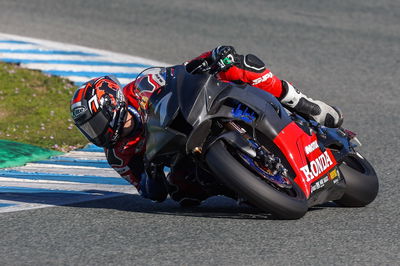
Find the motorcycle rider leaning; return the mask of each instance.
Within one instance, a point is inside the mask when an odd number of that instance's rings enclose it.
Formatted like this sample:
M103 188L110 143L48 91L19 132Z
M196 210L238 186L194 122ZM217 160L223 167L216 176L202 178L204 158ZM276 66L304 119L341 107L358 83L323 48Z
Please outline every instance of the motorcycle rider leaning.
M141 105L142 96L138 95L136 86L147 86L150 93L160 89L165 85L165 81L160 75L150 74L130 83L123 88L115 78L107 76L93 79L86 83L75 92L71 102L71 114L76 126L91 142L98 146L103 147L109 164L125 179L136 187L142 197L161 202L165 200L168 195L184 206L196 205L207 198L220 193L207 191L199 184L195 176L201 174L203 180L210 179L208 173L204 172L199 173L194 164L187 158L182 158L173 165L169 174L165 177L163 169L159 166L145 166L144 157L146 139L144 123L144 114L146 106ZM302 93L289 83L276 77L271 72L259 58L251 54L243 55L237 54L233 46L220 46L185 63L187 71L193 74L206 72L213 73L221 81L232 82L242 84L246 83L266 91L277 97L284 106L318 122L328 127L339 127L344 119L340 110L321 101L311 99Z

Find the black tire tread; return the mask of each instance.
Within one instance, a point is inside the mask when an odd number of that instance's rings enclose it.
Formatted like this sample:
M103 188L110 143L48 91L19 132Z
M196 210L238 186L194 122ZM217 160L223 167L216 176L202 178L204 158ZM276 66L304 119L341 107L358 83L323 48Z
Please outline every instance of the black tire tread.
M362 173L353 168L348 165L342 163L339 167L340 171L344 177L346 182L346 188L345 193L341 199L334 201L336 203L342 206L347 207L363 207L371 203L376 197L379 189L379 185L377 175L371 164L367 160L362 157L358 156L354 154L353 157L357 159L358 163L364 168L364 173Z
M206 161L211 169L227 186L236 191L246 198L248 201L264 211L269 211L277 217L283 219L298 219L304 216L308 209L306 197L300 188L294 183L295 190L299 195L295 198L278 191L267 184L238 162L229 152L223 141L219 140L211 146L206 155Z

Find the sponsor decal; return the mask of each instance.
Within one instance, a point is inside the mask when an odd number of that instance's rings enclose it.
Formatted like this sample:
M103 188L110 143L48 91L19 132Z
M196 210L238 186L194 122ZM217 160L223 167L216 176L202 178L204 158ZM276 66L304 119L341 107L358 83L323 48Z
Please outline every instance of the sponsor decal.
M333 181L333 182L335 185L338 181L339 183L339 175L336 169L332 170L329 174L329 179Z
M164 86L166 85L166 81L165 81L164 77L159 74L155 74L152 76L155 82L160 86Z
M314 141L310 144L305 147L305 153L308 155L309 154L318 148L319 148L319 146L317 142L317 140Z
M82 106L78 106L80 107L75 107L77 108L73 109L72 113L73 119L75 119L79 117L81 115L86 111L86 107Z
M331 181L332 180L336 178L337 176L338 178L338 174L336 169L335 169L329 173L329 177Z
M315 192L314 191L324 187L327 182L329 181L329 177L327 176L326 176L322 178L316 182L311 186L311 193Z
M311 161L309 165L306 165L300 168L300 169L304 174L308 183L310 181L317 177L332 165L333 165L333 163L327 151L326 151L323 153L318 157L312 161Z
M266 74L261 77L256 79L252 81L252 85L256 85L267 80L268 80L268 79L273 77L273 74L270 72Z
M339 174L336 169L333 169L333 170L329 172L329 174L320 179L311 185L311 193L317 190L327 186L327 183L332 184L332 185L338 183L339 181ZM328 182L331 181L333 182Z

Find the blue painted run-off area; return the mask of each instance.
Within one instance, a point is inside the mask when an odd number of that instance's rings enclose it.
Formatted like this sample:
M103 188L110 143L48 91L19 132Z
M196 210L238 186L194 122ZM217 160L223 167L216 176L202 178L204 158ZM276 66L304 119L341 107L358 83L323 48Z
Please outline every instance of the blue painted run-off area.
M94 78L111 74L117 77L124 86L130 82L143 70L152 66L145 60L127 55L113 54L106 52L83 47L45 42L38 40L32 39L32 41L19 40L18 38L12 39L6 36L4 38L0 33L0 61L11 63L20 64L25 67L32 69L40 70L49 75L60 76L71 80L76 86L80 86L86 82Z
M114 176L110 177L104 176L96 176L96 172L109 168L107 161L103 159L80 159L64 156L55 156L50 159L31 163L30 166L35 168L35 164L53 166L82 166L89 167L93 170L88 171L93 175L79 175L55 173L37 172L33 172L11 169L4 169L0 170L0 186L0 200L4 200L7 202L0 202L0 208L13 207L18 207L22 204L27 203L33 203L62 204L64 198L66 201L72 197L86 197L89 199L111 194L120 195L121 193L110 191L104 188L100 190L96 188L97 185L124 186L134 189L127 181L120 177ZM97 147L93 145L89 145L83 149L78 150L86 153L97 152L103 153L103 149ZM93 185L93 189L85 190L80 189L80 184ZM32 181L37 181L47 185L41 189L40 183L36 183L35 187L30 186ZM56 188L58 184L65 184L72 189L66 189ZM56 182L55 189L47 187L50 185L45 181ZM12 185L8 185L5 180L13 180Z
M40 173L26 172L10 170L7 171L3 169L0 173L0 178L3 177L14 178L18 179L31 180L42 180L61 181L81 183L92 184L97 184L120 185L128 185L128 182L121 178L117 177L90 176L82 175L55 174L49 173Z

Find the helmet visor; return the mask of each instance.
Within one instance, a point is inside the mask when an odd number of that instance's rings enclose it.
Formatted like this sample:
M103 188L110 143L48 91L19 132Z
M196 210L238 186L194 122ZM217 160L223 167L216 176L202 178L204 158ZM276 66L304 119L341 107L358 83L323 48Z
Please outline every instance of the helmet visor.
M109 120L108 118L102 110L93 116L92 118L85 122L77 126L86 137L92 142L97 138L104 133L109 124Z

